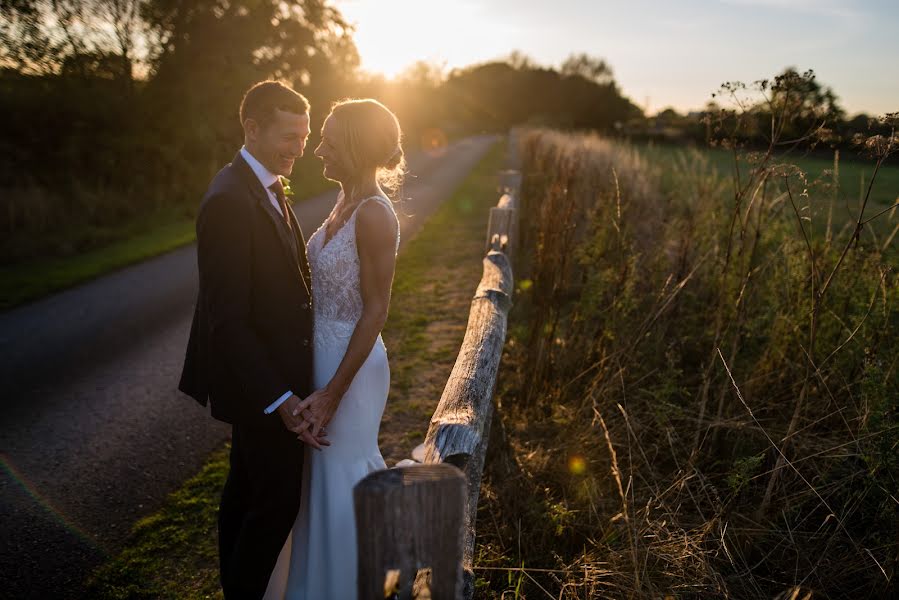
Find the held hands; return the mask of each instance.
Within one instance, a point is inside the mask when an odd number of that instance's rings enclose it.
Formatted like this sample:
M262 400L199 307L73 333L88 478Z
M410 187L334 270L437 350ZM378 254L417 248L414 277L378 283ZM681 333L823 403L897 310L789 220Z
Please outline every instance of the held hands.
M300 408L301 399L297 396L293 395L280 405L277 410L286 428L298 435L298 439L315 448L321 450L323 446L329 446L331 442L326 439L326 433L323 427L315 425L313 412Z
M312 425L311 436L320 436L336 411L343 395L327 387L317 390L296 405L290 413L295 418L300 415L304 416L307 421L311 421Z

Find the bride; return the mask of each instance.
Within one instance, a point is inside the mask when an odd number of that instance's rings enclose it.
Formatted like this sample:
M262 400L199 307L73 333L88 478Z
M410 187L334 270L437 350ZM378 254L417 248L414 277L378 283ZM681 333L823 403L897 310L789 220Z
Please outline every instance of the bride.
M356 536L352 492L353 486L371 471L387 468L378 446L378 432L388 393L390 375L385 347L380 332L386 321L399 241L399 222L384 189L397 189L405 167L399 123L392 111L373 99L343 101L334 105L323 125L321 142L314 152L324 163L324 177L339 182L341 190L331 214L306 243L311 268L314 315L314 383L316 391L300 403L293 414L311 415L313 437L326 429L330 446L305 451L301 508L269 581L265 599L349 599L357 597Z

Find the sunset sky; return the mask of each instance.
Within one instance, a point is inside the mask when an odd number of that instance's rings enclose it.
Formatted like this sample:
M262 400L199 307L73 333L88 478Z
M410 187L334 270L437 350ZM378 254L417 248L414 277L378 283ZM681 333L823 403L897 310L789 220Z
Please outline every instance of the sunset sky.
M899 3L895 0L679 0L675 2L629 0L624 2L557 0L335 0L335 4L357 28L355 39L365 69L393 76L418 59L432 61L452 68L503 56L518 49L544 65L557 65L571 52L584 52L607 60L626 96L653 113L669 105L683 111L702 107L722 82L732 80L750 81L775 75L788 66L815 70L819 81L832 87L849 114L864 111L875 115L899 110Z

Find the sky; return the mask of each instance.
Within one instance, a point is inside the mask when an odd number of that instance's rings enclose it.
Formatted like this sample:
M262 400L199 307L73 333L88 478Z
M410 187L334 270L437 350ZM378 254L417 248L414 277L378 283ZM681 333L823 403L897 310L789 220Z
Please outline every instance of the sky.
M346 18L356 26L355 40L364 69L393 76L418 60L432 61L449 69L502 57L517 49L544 66L558 66L568 54L582 52L607 60L623 93L651 114L670 106L682 112L702 108L722 82L771 78L790 65L801 71L813 68L819 82L832 88L849 114L899 112L899 0L682 0L650 2L645 0L591 1L561 0L333 0Z

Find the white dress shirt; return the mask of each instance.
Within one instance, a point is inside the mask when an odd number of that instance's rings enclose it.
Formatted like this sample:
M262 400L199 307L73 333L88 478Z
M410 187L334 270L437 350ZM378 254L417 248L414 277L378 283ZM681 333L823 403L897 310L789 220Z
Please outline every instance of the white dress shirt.
M264 166L247 150L243 145L240 150L241 155L250 167L259 180L266 192L272 204L281 216L284 217L279 200L269 186L279 180L278 176L272 173ZM293 395L292 391L288 390L272 403L264 409L264 414L270 414L276 410L280 405Z
M247 150L243 145L240 150L241 155L250 167L259 180L266 192L272 204L280 215L284 216L280 203L277 197L270 187L273 183L279 180L279 176L272 173L264 166Z

